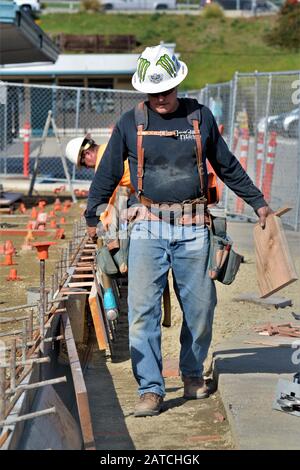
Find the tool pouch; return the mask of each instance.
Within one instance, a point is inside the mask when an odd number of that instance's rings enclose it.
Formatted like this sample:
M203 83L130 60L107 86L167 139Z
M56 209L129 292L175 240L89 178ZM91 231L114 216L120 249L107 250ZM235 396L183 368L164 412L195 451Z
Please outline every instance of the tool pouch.
M215 217L210 214L210 223L209 227L210 239L209 272L211 278L227 285L231 284L235 278L242 260L242 256L236 253L232 248L233 241L227 236L226 229L226 217Z
M129 239L129 231L125 230L120 230L117 235L119 237L114 241L117 243L108 243L104 236L103 239L103 246L97 250L96 255L96 262L101 271L111 277L117 276L127 273L128 269L128 261Z
M119 271L117 266L111 254L111 253L106 245L105 245L96 251L96 263L100 270L109 276L115 276L117 275Z

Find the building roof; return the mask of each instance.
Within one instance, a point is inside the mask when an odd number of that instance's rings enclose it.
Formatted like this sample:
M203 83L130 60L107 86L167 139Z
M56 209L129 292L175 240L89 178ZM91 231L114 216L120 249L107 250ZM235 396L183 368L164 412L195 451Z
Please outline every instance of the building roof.
M137 60L140 54L60 54L55 64L28 64L20 66L9 67L5 66L0 68L0 75L22 75L26 76L35 75L49 75L53 76L68 75L105 75L132 74L135 72Z
M18 10L18 7L12 2L0 2L0 65L7 64L12 64L28 62L52 62L56 60L59 52L56 46L46 34L36 25L31 16Z
M135 54L59 54L57 61L53 64L29 64L17 66L4 66L0 67L0 77L12 75L33 76L41 76L84 75L132 75L135 71L139 53ZM165 44L166 47L174 50L176 44Z

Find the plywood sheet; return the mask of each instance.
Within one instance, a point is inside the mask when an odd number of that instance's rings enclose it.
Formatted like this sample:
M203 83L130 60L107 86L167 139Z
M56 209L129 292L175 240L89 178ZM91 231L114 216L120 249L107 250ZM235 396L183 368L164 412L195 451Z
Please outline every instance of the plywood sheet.
M298 278L289 249L287 241L280 218L276 214L272 214L267 217L265 230L263 230L258 223L254 228L254 239L256 259L257 279L261 297L265 298L269 296L298 279Z

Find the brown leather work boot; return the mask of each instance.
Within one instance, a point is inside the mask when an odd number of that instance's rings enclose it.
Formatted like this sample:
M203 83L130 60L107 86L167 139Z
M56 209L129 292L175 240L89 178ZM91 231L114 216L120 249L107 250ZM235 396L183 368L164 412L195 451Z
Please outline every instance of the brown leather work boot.
M183 376L182 379L183 379L184 387L184 398L189 399L200 399L207 398L209 395L209 390L203 378L204 377L189 377Z
M161 410L163 401L163 397L155 393L149 392L146 393L140 396L139 401L136 405L135 407L134 416L137 417L154 416L159 414Z

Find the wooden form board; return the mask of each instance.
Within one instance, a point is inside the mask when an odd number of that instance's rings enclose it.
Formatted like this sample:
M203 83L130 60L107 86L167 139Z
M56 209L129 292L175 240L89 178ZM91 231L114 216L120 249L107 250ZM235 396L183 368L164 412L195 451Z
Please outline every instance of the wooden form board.
M265 229L263 230L257 223L253 230L256 258L257 278L261 297L264 298L269 296L298 279L298 278L290 252L287 241L280 218L276 214L272 214L267 217Z
M89 303L93 321L96 335L98 344L99 350L109 350L109 341L107 335L106 330L101 312L101 308L95 283L94 283L91 290L89 297Z
M62 319L64 327L64 332L70 363L76 398L80 422L85 450L95 450L95 442L88 399L87 391L79 358L75 342L69 317L66 313L62 314Z

